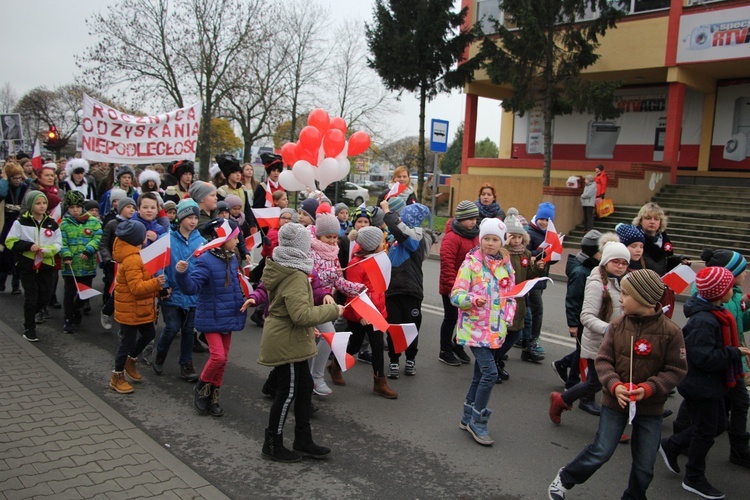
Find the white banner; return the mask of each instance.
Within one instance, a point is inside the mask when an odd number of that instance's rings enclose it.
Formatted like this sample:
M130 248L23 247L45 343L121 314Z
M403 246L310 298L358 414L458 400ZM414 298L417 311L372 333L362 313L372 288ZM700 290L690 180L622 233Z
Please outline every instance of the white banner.
M201 116L201 102L167 113L148 116L136 116L123 113L84 94L83 101L82 137L81 142L83 159L115 163L138 164L149 164L184 159L194 161L196 153Z
M737 8L708 11L681 16L679 34L677 56L676 60L678 64L692 62L734 59L747 59L750 49L750 37L748 33L750 26L750 7L739 7Z

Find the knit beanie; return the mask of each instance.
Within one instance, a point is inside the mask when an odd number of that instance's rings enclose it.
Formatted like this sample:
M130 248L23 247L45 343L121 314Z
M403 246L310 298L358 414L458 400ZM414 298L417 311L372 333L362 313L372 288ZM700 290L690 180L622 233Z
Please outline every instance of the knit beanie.
M80 206L82 209L85 199L84 195L80 191L74 190L69 190L65 195L63 201L63 210L67 211L71 206Z
M475 203L467 200L462 200L457 206L455 212L455 219L459 221L473 219L478 218L479 214L479 210Z
M110 192L110 202L113 203L114 201L118 201L128 196L125 190L118 188L112 188Z
M341 228L337 218L329 213L321 213L317 218L315 224L316 232L316 236L338 235Z
M632 224L618 223L615 228L615 231L621 241L626 247L633 243L639 242L645 244L645 236L641 230Z
M217 206L216 208L217 212L229 212L229 207L228 203L224 200L217 202Z
M169 200L171 201L166 201L163 206L163 211L167 212L171 210L176 210L177 204L173 201Z
M197 203L191 199L184 199L177 205L176 210L177 210L176 219L178 223L188 216L195 215L196 217L200 217L200 210Z
M334 216L338 216L341 211L344 210L350 211L349 210L348 206L344 203L339 203L334 206Z
M526 231L518 218L518 211L515 207L508 208L507 216L504 221L504 223L506 226L506 233L511 234L525 235Z
M589 230L584 236L581 241L581 251L590 257L592 257L599 251L598 244L599 240L602 236L600 232L596 230Z
M536 219L546 219L554 221L555 213L555 207L552 203L548 202L544 202L539 205L536 215Z
M142 245L146 237L146 227L139 221L129 220L120 221L116 229L115 235L119 238L131 245L136 246Z
M410 228L418 227L422 225L422 222L430 215L430 209L424 205L419 203L415 203L404 207L400 212L399 215L402 221Z
M280 210L280 216L286 214L290 214L291 216L291 222L295 223L299 223L299 219L298 215L296 211L290 208L285 208Z
M201 181L197 181L193 183L189 189L189 195L195 202L199 204L209 195L216 190L215 186L207 182Z
M36 169L35 170L35 171L38 177L40 175L42 170L47 169L53 170L55 173L57 170L57 164L53 162L49 162L44 164L40 167Z
M351 216L352 222L356 222L357 219L362 218L366 218L369 222L371 218L371 213L368 208L360 207L356 207L351 212Z
M712 301L720 299L730 291L734 285L734 276L730 270L724 267L711 266L700 270L696 275L695 285L699 295L708 301Z
M494 235L498 237L504 246L507 230L506 226L499 218L486 218L481 221L480 227L479 240L481 241L486 235Z
M24 196L22 203L24 210L28 212L31 212L36 200L39 196L44 197L47 201L47 197L41 191L35 190L28 190Z
M135 172L131 166L127 165L121 165L115 169L115 177L118 182L122 175L129 174L134 181L135 177Z
M655 271L646 269L640 269L627 274L623 277L620 283L621 289L634 298L640 304L646 306L653 306L660 302L664 291L664 285L659 276Z
M389 207L389 211L398 213L400 211L407 205L404 199L398 196L396 196L389 199L388 202Z
M384 223L384 218L385 214L381 207L370 206L372 207L367 207L367 210L370 215L371 223L372 226L381 228Z
M279 229L278 238L279 236L279 247L290 247L299 250L305 254L308 254L311 246L311 234L305 227L297 223L287 223Z
M706 247L701 254L700 258L705 261L706 266L710 266L723 267L729 269L736 278L746 270L747 264L746 259L739 253L731 250L725 249L714 250Z
M383 231L379 228L367 226L362 228L357 232L356 241L365 252L374 252L383 240Z
M137 209L137 205L134 199L129 197L125 197L120 199L118 203L118 213L122 211L122 209L129 205L131 205Z
M97 201L93 200L86 200L83 205L83 208L85 212L87 212L93 209L99 209L99 204Z
M235 195L228 195L224 200L230 209L236 207L242 207L243 203L239 196Z
M300 205L300 210L304 211L307 215L311 217L314 222L316 218L316 212L319 207L319 203L316 199L312 198L306 198Z
M630 253L626 246L620 242L610 241L605 244L602 251L602 257L599 265L604 266L611 261L617 259L626 260L624 261L630 262Z

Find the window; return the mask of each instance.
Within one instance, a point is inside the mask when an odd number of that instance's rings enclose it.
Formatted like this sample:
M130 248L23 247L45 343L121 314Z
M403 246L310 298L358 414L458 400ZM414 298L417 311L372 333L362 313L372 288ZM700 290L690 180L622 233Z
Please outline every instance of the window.
M486 34L491 34L496 32L492 20L498 21L503 24L503 14L500 9L498 0L477 0L476 5L476 23L480 24L482 31Z

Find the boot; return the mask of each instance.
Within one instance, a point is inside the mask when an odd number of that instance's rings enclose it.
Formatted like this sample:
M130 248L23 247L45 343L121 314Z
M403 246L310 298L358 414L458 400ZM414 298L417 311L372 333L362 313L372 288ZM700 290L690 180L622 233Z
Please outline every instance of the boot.
M744 435L729 435L730 443L730 462L750 469L750 448L749 444L750 438L750 434L745 433Z
M561 422L561 415L563 411L567 411L571 410L571 407L565 403L565 402L562 398L562 394L558 392L552 392L550 395L550 401L549 416L552 422L559 425Z
M489 408L485 408L480 412L475 409L472 409L472 416L468 426L468 429L475 441L484 446L491 446L494 442L487 429L487 422L492 412Z
M335 359L329 364L327 369L332 380L334 385L345 386L346 383L342 375L341 369L337 361Z
M199 413L204 414L208 413L209 407L209 401L211 397L211 384L208 383L201 380L199 380L195 387L194 392L194 406Z
M166 353L161 353L155 350L154 356L154 360L152 366L153 371L158 375L162 375L165 361L166 357Z
M180 365L180 374L181 378L189 382L195 382L198 380L198 376L195 371L192 361L187 361L184 365Z
M211 385L211 390L209 410L210 415L215 417L219 417L223 416L223 410L219 404L220 388L219 386L215 386Z
M535 343L533 340L523 340L523 350L520 358L524 361L538 363L544 360L544 354L537 351Z
M142 376L138 373L137 368L137 359L132 357L128 356L126 360L124 371L128 378L133 381L138 382L142 380Z
M300 455L318 459L323 458L331 453L331 449L327 447L317 445L313 441L311 434L311 430L309 427L305 430L295 430L295 439L293 445L293 450L299 453Z
M600 416L601 412L601 406L597 403L595 399L583 398L579 401L579 408L584 411L592 415L596 416Z
M288 463L301 461L302 457L298 454L285 448L283 444L283 434L277 434L273 431L266 429L265 432L265 439L262 450L262 458Z
M386 377L384 376L374 376L374 384L373 393L388 399L395 399L398 397L398 393L389 388Z
M463 430L468 430L468 427L471 420L473 410L473 406L467 403L463 403L463 414L460 420L459 428Z
M194 339L192 351L195 353L205 353L207 350L196 337Z
M124 376L124 372L118 372L112 371L110 379L110 388L117 392L121 394L128 394L134 392L134 388L125 380Z

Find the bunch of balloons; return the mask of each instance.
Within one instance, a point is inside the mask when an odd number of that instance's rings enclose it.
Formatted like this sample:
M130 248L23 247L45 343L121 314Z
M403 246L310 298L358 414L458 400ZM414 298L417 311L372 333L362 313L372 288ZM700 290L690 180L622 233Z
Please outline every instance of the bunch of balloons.
M301 130L297 143L286 143L281 149L283 160L286 165L293 165L292 170L284 170L279 177L279 182L284 189L290 191L300 191L305 189L316 190L316 180L321 191L330 184L345 178L350 170L349 156L356 156L366 151L370 145L370 138L367 133L360 131L354 133L346 140L347 125L344 119L340 117L331 118L325 110L319 108L311 111L308 117L308 125Z

